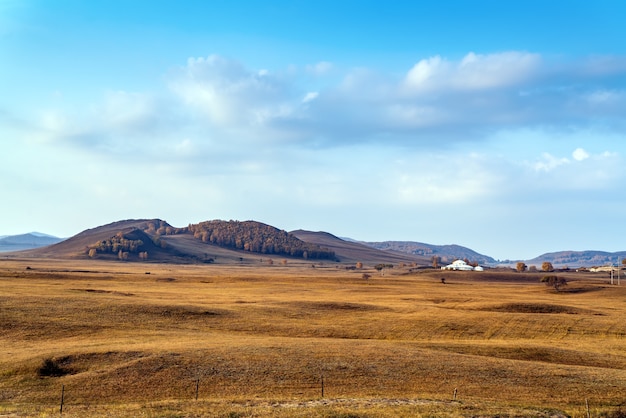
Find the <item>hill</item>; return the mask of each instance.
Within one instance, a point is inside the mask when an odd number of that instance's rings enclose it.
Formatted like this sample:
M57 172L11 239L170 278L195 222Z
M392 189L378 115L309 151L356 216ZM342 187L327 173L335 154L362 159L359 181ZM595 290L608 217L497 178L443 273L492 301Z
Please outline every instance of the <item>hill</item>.
M254 263L274 257L297 259L303 261L323 261L349 263L402 263L424 265L430 264L427 257L391 251L382 251L360 243L346 241L326 232L295 231L289 232L256 221L227 221L215 220L192 224L182 228L175 227L160 219L139 219L118 221L84 231L66 240L46 247L16 253L25 257L117 260L174 263Z
M22 255L30 256L54 258L83 258L88 256L88 251L89 247L108 240L119 235L123 236L128 235L125 239L140 240L142 238L147 242L143 243L148 246L152 243L155 246L149 248L153 251L157 251L156 247L150 238L146 236L138 235L135 231L141 231L147 228L147 225L155 222L160 223L160 220L147 220L127 220L115 222L109 224L86 230L70 238L55 244L45 247L21 252Z
M321 232L296 231L289 233L269 225L253 221L208 221L177 228L160 219L140 219L120 221L86 230L66 240L47 247L18 252L20 256L28 257L85 259L94 258L104 260L146 261L170 263L257 263L265 258L278 257L314 261L381 263L409 263L426 264L426 258L389 251L381 251L361 244L344 241L330 234Z
M380 250L390 250L398 252L422 256L429 260L433 256L437 256L441 257L441 263L447 263L451 262L457 259L467 259L482 264L495 264L496 260L488 256L480 254L468 248L457 245L432 245L419 242L405 241L386 241L382 242L362 242L364 244Z
M62 241L64 239L44 234L34 232L32 233L0 237L0 252L18 251L23 250L42 247L54 244Z
M429 258L416 254L412 254L396 251L392 249L384 250L373 247L360 242L350 241L344 240L326 232L314 232L302 230L291 231L291 233L303 241L320 245L328 248L332 250L336 253L338 258L345 262L383 263L416 263L422 265L426 265L430 264Z
M562 267L567 266L571 268L583 266L591 267L594 266L602 266L616 264L621 265L622 259L626 258L626 251L616 252L609 252L590 250L584 251L563 251L546 253L530 260L524 262L529 265L540 265L544 262L549 262L556 266Z

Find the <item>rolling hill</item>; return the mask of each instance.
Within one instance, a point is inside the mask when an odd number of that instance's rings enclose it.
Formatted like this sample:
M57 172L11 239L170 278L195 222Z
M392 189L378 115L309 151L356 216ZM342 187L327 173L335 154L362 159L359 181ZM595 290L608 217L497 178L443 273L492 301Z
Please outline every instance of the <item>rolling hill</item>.
M544 262L549 262L556 266L562 267L567 266L571 268L583 266L592 267L592 266L621 265L621 261L626 257L626 251L614 252L609 252L589 250L585 251L563 251L546 253L530 260L524 262L529 265L535 265L539 266Z
M382 250L357 242L344 240L326 232L314 232L302 230L291 231L291 233L303 241L314 243L332 249L342 261L351 262L382 263L416 263L420 265L426 265L430 264L429 258L420 255L403 253L393 250Z
M6 236L0 237L0 252L18 251L42 247L57 243L64 239L44 234L34 232L25 234Z
M433 245L419 242L405 241L366 242L337 237L329 233L298 230L288 232L256 221L208 221L177 228L160 219L140 219L119 221L86 230L68 239L62 239L39 233L0 237L0 251L6 257L81 258L89 258L90 254L99 258L114 260L125 257L130 261L139 260L169 263L257 263L264 258L282 257L312 262L319 261L350 263L360 262L370 264L386 263L395 264L401 263L431 266L432 256L439 256L441 265L457 259L466 259L488 266L500 265L515 266L516 260L499 261L460 245ZM616 252L590 251L562 251L543 254L530 260L522 260L528 265L540 266L545 260L557 267L604 266L621 262L626 256L626 251Z
M382 242L362 242L364 244L380 250L390 250L398 252L412 254L422 256L429 260L434 256L439 256L442 263L448 263L458 259L467 259L483 265L488 265L497 263L497 261L491 257L480 254L468 248L457 245L432 245L419 242L405 241L386 241Z
M427 258L393 251L382 251L362 244L342 240L326 232L294 231L290 233L255 221L208 221L178 229L159 219L140 219L119 221L84 231L68 239L50 246L13 253L25 257L62 258L84 259L93 258L113 260L144 261L174 263L257 263L265 258L288 258L311 262L372 263L403 263L428 264Z

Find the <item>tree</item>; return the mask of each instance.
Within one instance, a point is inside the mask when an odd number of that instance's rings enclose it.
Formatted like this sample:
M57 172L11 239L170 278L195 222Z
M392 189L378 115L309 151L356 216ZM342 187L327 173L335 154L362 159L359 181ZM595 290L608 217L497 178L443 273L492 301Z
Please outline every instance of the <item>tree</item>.
M386 264L380 263L374 266L374 268L383 275L384 275L384 269L387 268L393 268L393 265L391 264Z
M432 256L431 259L432 263L432 267L434 268L438 268L439 267L439 263L441 260L442 259L438 256Z
M550 272L554 271L554 267L553 267L552 263L546 261L542 263L542 271L546 272Z
M527 266L526 264L522 262L518 262L516 266L516 270L519 272L523 272L527 270Z
M356 268L358 269L362 269L363 267L363 263L361 262L357 262L356 264Z
M551 276L546 276L542 277L541 282L545 283L547 287L548 286L553 287L556 291L560 291L560 287L568 284L565 278L554 276L556 275L549 275Z

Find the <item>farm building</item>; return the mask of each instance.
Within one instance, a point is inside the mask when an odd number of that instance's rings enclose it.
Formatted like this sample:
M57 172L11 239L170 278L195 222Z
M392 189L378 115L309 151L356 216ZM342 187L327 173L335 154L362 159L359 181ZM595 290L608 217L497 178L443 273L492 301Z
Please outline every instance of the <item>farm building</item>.
M473 271L483 271L483 268L479 266L474 267L466 263L465 261L461 260L455 260L454 262L448 265L441 267L442 270L452 270Z

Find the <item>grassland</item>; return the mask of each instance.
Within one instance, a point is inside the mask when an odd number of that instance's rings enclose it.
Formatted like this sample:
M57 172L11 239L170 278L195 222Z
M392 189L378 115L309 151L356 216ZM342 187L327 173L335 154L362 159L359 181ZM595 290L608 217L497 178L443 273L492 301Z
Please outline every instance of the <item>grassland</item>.
M0 260L0 416L59 416L62 387L64 391L63 416L242 417L545 416L618 416L626 397L626 286L610 286L605 276L568 272L568 285L559 293L539 283L539 275L498 271L474 272L409 271L405 268L386 269L384 276L374 270L349 270L328 264L295 263L251 266L187 265L85 261L23 260ZM40 370L46 359L57 368L51 376ZM364 272L371 274L369 281L362 278Z

